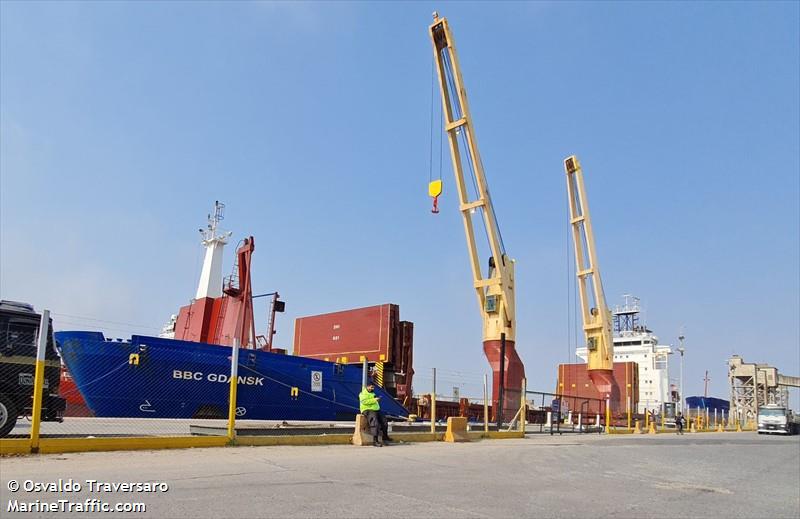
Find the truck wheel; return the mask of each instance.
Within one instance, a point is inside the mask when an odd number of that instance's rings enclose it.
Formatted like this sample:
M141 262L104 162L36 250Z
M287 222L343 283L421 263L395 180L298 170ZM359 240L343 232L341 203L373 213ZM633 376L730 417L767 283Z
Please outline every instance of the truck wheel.
M15 426L17 421L17 410L15 404L9 397L4 394L0 394L0 438L8 435Z

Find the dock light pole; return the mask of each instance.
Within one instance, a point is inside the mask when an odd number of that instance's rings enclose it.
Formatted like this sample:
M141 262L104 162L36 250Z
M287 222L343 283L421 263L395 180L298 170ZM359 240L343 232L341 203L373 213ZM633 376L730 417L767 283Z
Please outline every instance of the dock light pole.
M685 349L683 343L685 336L681 333L678 338L680 342L680 347L679 345L678 351L680 354L680 377L679 381L680 401L680 411L683 415L685 398L684 396L683 375L683 371L684 355Z

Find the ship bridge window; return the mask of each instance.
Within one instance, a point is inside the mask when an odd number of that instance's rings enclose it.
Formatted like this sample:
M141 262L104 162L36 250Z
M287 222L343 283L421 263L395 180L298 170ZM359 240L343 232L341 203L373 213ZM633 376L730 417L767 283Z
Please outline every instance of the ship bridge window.
M655 357L655 369L663 370L667 369L667 356L663 354L660 354Z

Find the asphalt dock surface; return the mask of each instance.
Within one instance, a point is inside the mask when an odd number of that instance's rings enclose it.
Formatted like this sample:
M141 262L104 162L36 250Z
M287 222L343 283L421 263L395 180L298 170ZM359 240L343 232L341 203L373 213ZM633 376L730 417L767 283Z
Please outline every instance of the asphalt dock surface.
M754 433L705 433L683 435L532 435L525 439L484 441L464 444L426 443L398 444L382 448L342 446L288 447L250 447L68 454L0 458L0 517L96 517L209 518L291 517L472 518L505 517L632 518L662 517L735 518L800 518L800 437L760 436ZM51 502L61 499L82 503L95 498L107 503L140 502L147 506L145 513L9 512L10 503ZM119 483L167 482L169 490L150 493L88 490L86 480ZM81 482L81 492L8 490L12 479L20 485L59 481Z

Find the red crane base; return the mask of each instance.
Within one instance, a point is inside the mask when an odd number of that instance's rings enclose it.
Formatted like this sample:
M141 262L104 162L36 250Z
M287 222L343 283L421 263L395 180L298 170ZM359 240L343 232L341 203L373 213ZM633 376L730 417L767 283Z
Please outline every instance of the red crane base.
M589 370L588 373L590 379L598 392L613 403L618 402L620 395L620 390L614 377L613 370Z
M525 377L524 366L515 349L515 342L506 340L505 353L504 381L503 416L504 421L510 421L520 408L522 381ZM484 351L493 372L492 389L492 421L496 421L499 398L501 340L488 340L483 343Z

